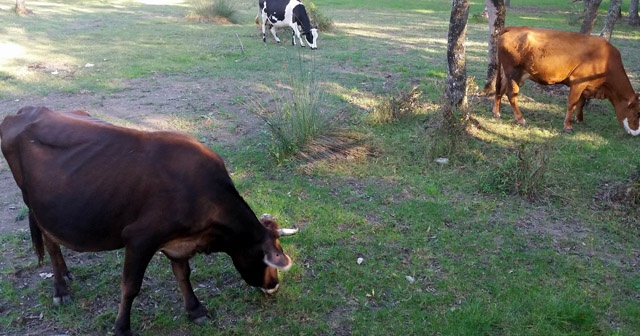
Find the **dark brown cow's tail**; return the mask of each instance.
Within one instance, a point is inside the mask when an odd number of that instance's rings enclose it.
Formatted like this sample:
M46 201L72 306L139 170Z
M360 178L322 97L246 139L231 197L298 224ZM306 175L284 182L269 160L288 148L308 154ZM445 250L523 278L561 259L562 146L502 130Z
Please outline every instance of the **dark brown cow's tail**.
M43 264L44 256L44 245L42 233L40 229L36 223L35 219L33 216L33 212L29 209L29 225L32 244L38 257L38 264L41 265Z

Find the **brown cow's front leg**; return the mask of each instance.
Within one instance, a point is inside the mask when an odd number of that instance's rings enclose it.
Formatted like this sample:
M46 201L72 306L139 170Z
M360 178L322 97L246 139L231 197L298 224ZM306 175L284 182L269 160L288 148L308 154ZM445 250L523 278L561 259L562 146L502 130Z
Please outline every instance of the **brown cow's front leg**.
M132 335L130 324L130 318L132 303L139 292L142 284L144 274L146 269L156 250L145 246L138 246L134 247L127 245L125 249L125 258L121 286L121 301L119 307L118 315L115 324L114 330L116 336L128 336Z
M198 324L204 323L209 317L209 311L201 303L195 295L190 282L190 274L191 272L188 259L182 260L175 260L171 260L172 269L180 288L183 298L184 305L188 315L188 318Z
M55 306L63 305L71 301L70 294L66 280L72 280L72 276L68 269L61 252L60 246L45 235L44 238L44 243L51 260L54 278L54 293L53 302Z

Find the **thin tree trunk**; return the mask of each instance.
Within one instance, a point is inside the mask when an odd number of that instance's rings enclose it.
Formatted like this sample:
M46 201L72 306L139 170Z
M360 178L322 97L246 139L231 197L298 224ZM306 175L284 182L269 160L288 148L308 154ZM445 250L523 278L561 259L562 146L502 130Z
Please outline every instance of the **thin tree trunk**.
M592 31L597 18L598 10L602 0L584 0L585 9L584 12L584 18L582 26L579 33L590 35Z
M639 5L639 0L631 0L629 9L629 13L628 17L629 21L629 24L633 26L640 26L640 17L638 13Z
M17 14L22 15L29 15L33 13L32 11L26 8L26 4L25 1L27 0L16 0L16 4L14 9Z
M462 108L466 108L467 102L467 83L466 60L465 44L468 17L470 0L453 0L448 35L447 56L448 68L447 85L445 91L445 95L449 106L455 109ZM445 115L445 121L449 118L453 121L452 115L449 116ZM452 113L452 109L444 109L446 113Z
M485 94L490 94L494 92L495 88L497 72L499 66L497 56L497 38L501 31L503 30L505 23L506 10L504 4L504 0L485 0L485 5L487 9L489 20L488 66L487 71L487 76L484 87L482 91Z
M604 38L608 41L610 40L616 22L621 12L621 0L611 0L608 12L605 21L603 28L599 36Z

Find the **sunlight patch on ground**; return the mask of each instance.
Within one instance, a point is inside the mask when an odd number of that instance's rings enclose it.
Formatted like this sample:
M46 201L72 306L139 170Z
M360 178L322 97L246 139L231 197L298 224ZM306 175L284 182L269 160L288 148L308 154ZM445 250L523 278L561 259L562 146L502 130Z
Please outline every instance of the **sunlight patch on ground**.
M4 71L4 66L8 65L13 59L22 58L25 54L25 48L18 44L11 42L0 42L0 50L2 50L2 53L0 53L0 71Z

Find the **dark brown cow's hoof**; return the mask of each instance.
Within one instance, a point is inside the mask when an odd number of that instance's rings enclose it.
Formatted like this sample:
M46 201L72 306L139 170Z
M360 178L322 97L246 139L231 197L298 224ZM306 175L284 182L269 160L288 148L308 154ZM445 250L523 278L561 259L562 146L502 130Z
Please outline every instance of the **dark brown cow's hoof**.
M563 133L572 134L574 133L573 129L564 129L563 131L565 132Z
M70 296L66 295L64 296L59 297L55 297L54 296L53 301L54 306L60 306L68 304L72 301Z

